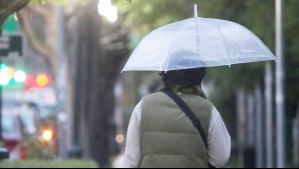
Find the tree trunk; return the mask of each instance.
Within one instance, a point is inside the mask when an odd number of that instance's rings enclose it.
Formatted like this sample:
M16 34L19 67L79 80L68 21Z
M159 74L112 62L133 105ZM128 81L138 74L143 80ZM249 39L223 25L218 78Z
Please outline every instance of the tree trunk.
M116 39L105 45L101 44L102 34L115 34L121 29L116 25L105 25L105 23L101 22L101 17L97 13L97 4L96 0L91 6L87 8L83 14L78 18L79 26L78 31L79 35L78 49L80 60L80 76L80 82L79 89L75 89L75 92L81 96L74 99L79 99L77 109L80 113L80 119L81 129L80 140L83 146L84 154L92 158L102 167L110 167L110 158L113 152L112 148L115 143L114 136L115 131L114 112L115 104L114 91L114 87L119 76L122 64L128 53L128 49L124 48L118 49L112 47L117 46L115 43L120 43L127 44L127 34L118 35Z

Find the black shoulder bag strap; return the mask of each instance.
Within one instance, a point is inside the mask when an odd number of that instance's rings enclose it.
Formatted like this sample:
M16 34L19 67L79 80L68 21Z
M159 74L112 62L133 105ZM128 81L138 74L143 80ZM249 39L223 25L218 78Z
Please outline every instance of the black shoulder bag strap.
M170 90L162 90L162 92L169 96L182 110L189 118L192 122L195 128L197 129L201 136L206 147L206 148L208 147L207 143L207 139L205 134L201 126L200 122L189 107L180 97ZM209 163L208 162L209 168L215 168Z

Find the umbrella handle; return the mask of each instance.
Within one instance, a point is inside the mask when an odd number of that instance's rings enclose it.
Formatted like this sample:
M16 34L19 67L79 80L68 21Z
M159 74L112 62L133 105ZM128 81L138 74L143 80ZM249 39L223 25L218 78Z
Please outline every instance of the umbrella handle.
M194 4L194 17L198 17L197 4Z

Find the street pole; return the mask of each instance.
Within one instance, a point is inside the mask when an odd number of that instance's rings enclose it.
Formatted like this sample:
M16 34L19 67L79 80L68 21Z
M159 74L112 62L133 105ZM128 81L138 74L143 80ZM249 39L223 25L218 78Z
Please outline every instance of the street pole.
M57 51L57 55L59 59L59 61L58 65L59 69L58 68L56 76L57 82L56 80L57 88L56 88L58 99L58 110L60 111L56 112L61 116L64 116L66 113L66 108L65 103L67 103L66 90L66 69L65 48L65 30L64 23L65 21L63 8L59 6L60 7L56 7L57 20L58 26L58 36ZM58 130L59 150L59 154L60 158L64 159L67 157L66 134L66 130L64 126L65 126L66 121L63 121L59 120L58 125Z
M2 140L2 86L0 83L0 143ZM2 66L2 62L0 58L0 70Z
M263 141L263 120L264 122L263 115L263 102L261 89L259 85L258 84L255 88L255 122L256 122L255 126L256 140L255 144L256 160L255 158L256 166L254 167L260 168L264 167L263 148L264 150Z
M237 123L238 131L237 135L238 139L238 164L239 168L243 168L244 166L244 159L245 141L245 125L246 121L245 106L246 105L245 100L245 89L242 88L237 91Z
M81 50L79 46L80 36L78 32L78 22L76 18L75 22L74 27L76 34L74 38L74 42L76 47L76 52L73 54L75 55L74 60L74 68L72 73L74 78L73 80L74 88L73 93L74 91L73 100L73 110L71 126L72 130L71 139L71 143L68 154L69 154L69 157L76 158L80 158L82 155L82 151L80 143L80 133L79 135L81 125L80 120L80 110L81 106L80 101L82 101L78 98L81 98L82 90L81 86L80 86L82 78L81 72L82 68L82 57L80 57L80 50Z
M273 168L273 141L272 136L273 138L272 129L273 125L272 105L272 85L273 81L272 74L272 68L271 63L267 62L265 68L265 88L266 86L265 93L266 111L266 153L266 167L269 168Z
M293 135L294 139L293 137L294 141L294 156L293 154L294 164L295 166L299 167L299 101L298 104L296 118L294 121L295 125L294 123Z
M284 99L285 101L284 94L284 68L283 47L283 33L282 29L283 21L283 0L276 0L275 3L276 29L275 33L276 37L276 55L277 59L276 66L276 94L275 98L276 104L276 125L277 129L276 134L276 140L277 152L276 156L277 166L275 167L281 168L285 168L285 155L286 157L285 148L285 110Z

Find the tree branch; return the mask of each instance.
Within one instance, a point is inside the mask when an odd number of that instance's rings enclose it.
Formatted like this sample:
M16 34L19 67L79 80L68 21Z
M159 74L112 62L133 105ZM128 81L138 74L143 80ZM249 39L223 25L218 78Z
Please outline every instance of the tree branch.
M0 3L0 15L10 13L16 12L23 8L24 7L28 4L29 0L1 0Z
M28 5L28 9L31 11L35 12L37 14L42 15L43 18L47 18L48 15L52 13L52 12L50 8L51 7L53 6L37 5Z
M52 53L53 50L48 49L43 45L42 45L43 43L38 39L31 26L28 17L24 17L18 13L19 22L22 27L24 32L25 32L29 40L30 38L29 42L35 51L40 55L50 62L51 65L53 65L51 57Z
M29 0L1 0L0 3L0 37L2 33L2 26L7 17L11 14L18 11L23 8L28 4Z

